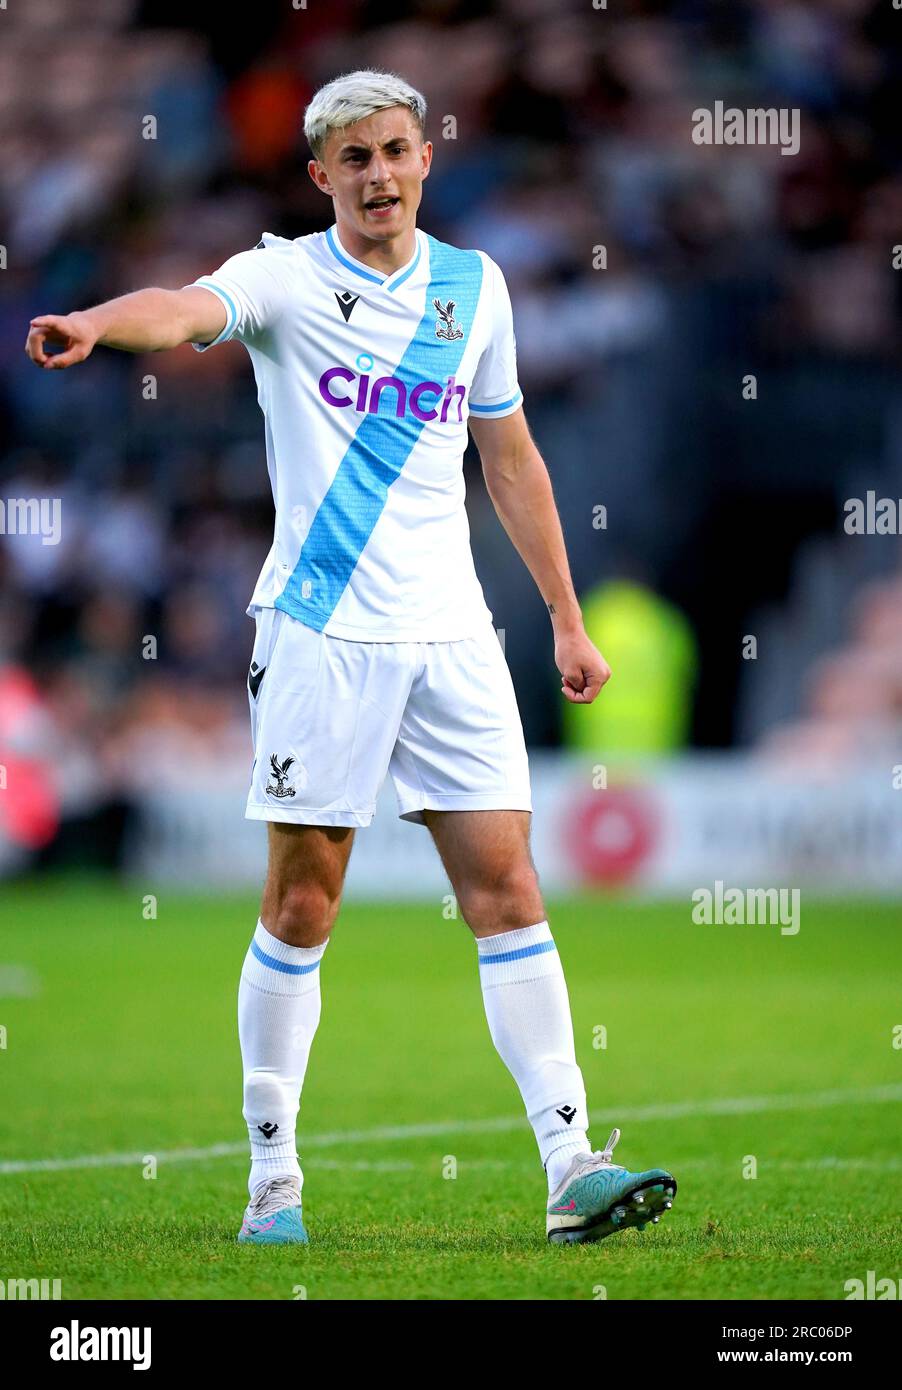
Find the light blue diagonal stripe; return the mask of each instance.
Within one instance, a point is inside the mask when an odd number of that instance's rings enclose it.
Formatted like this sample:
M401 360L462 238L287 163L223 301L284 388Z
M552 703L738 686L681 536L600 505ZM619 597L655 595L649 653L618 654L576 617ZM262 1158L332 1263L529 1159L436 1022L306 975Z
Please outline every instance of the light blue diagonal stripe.
M556 950L554 940L550 940L509 952L496 953L478 953L479 964L494 964L505 963Z
M398 391L387 386L379 397L379 413L365 413L310 526L294 570L275 606L317 630L323 630L339 601L386 504L389 486L396 480L419 439L425 424L409 413L397 417ZM401 381L408 395L421 380L445 383L457 372L475 316L482 284L482 261L477 252L461 250L428 236L430 255L430 281L425 292L425 312L397 367L384 373ZM464 337L452 342L435 337L437 315L432 299L455 302L454 318L464 327ZM310 598L301 597L305 580L310 582ZM459 398L452 402L449 413L458 408Z

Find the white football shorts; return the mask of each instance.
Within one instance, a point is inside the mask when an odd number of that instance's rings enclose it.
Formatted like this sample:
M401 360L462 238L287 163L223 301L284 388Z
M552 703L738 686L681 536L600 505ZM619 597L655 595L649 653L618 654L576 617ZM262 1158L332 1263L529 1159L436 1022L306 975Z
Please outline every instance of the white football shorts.
M392 778L401 818L423 824L423 810L532 809L527 754L512 680L497 636L490 622L479 636L446 642L360 642L326 635L274 608L256 610L257 631L248 681L255 758L246 816L257 820L359 828L369 825L387 772Z

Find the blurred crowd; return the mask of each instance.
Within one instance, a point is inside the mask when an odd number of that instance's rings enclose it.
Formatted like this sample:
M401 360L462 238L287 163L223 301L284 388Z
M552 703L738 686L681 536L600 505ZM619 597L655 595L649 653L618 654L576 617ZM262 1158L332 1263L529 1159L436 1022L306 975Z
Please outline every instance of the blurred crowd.
M842 502L856 484L902 496L902 415L899 411L900 279L892 249L902 238L902 152L898 115L902 28L893 7L864 0L632 3L597 9L581 0L430 0L298 6L259 0L239 25L210 3L185 7L168 0L31 0L4 13L0 61L0 213L6 261L0 280L0 498L60 498L61 542L5 535L0 552L0 745L13 757L50 759L67 818L97 817L158 777L203 778L202 768L251 757L243 684L253 633L244 609L271 538L272 514L253 372L240 344L139 357L99 349L83 368L42 374L22 354L30 317L79 309L148 284L179 288L270 231L290 238L321 230L333 221L331 204L310 182L301 128L304 106L320 83L361 65L394 69L427 94L435 153L419 223L439 239L484 249L502 265L511 291L527 416L552 475L579 592L626 580L683 614L699 656L685 738L700 746L857 744L861 724L898 727L902 703L899 548L891 539L842 536ZM813 651L766 728L738 721L745 672L740 645L756 614L791 600L799 547L816 535L840 550L859 544L875 554L869 588L839 587L833 640L850 646ZM468 503L477 566L512 669L530 745L559 742L563 715L541 601L493 515L472 448L467 457ZM776 145L696 145L691 113L714 104L799 108L800 153L786 157Z
M798 717L775 725L762 739L762 751L790 771L801 768L823 773L861 761L884 762L892 771L894 789L902 788L902 577L898 575L865 585L854 597L843 639L804 671L804 695Z

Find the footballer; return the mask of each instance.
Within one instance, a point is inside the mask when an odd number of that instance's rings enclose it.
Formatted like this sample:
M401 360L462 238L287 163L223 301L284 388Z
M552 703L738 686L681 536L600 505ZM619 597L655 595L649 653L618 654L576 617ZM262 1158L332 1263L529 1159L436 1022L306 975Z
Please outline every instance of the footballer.
M260 912L239 979L238 1024L243 1067L243 1113L250 1141L249 1200L237 1240L250 1244L306 1243L296 1131L300 1097L321 1009L320 968L336 920L355 831L369 825L385 774L391 777L401 818L428 827L474 941L490 1037L519 1089L547 1177L546 1235L551 1242L585 1242L658 1218L672 1204L677 1182L660 1167L634 1172L612 1162L617 1128L602 1151L593 1151L564 975L530 855L530 773L514 688L473 564L464 499L463 455L471 432L495 510L547 604L565 700L593 702L611 673L584 630L546 467L529 433L518 383L511 305L503 273L486 253L441 242L416 225L432 155L423 96L395 74L365 69L340 76L318 90L304 113L311 179L333 205L328 229L289 240L271 232L180 291L146 288L81 312L32 319L25 352L42 369L61 370L85 360L96 344L142 354L190 343L199 353L236 338L249 352L265 422L266 455L275 506L274 539L248 607L257 625L247 684L255 755L246 815L268 825L268 865Z

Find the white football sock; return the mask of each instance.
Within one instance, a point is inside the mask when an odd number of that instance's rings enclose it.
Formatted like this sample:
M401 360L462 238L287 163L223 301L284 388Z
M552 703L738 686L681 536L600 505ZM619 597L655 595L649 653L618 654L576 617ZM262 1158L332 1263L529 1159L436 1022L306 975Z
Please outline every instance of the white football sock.
M303 1180L296 1150L296 1118L312 1041L321 1016L320 961L328 942L313 948L293 947L272 936L259 920L243 964L238 993L238 1024L244 1076L244 1117L248 1126L252 1160L248 1183L250 1195L261 1181L289 1174Z
M590 1152L585 1087L576 1059L569 1001L563 971L547 920L536 925L477 939L479 969L486 1015L493 1042L520 1089L552 1193L577 1152Z

